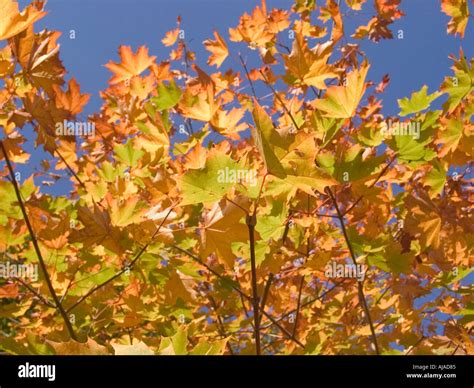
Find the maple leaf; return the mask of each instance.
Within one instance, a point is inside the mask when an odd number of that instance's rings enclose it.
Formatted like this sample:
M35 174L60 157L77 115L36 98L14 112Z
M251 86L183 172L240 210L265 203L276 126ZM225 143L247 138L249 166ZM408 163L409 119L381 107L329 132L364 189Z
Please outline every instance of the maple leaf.
M171 46L175 44L178 38L180 30L181 29L177 28L166 32L166 33L165 37L162 39L162 43L166 46Z
M183 281L179 274L176 270L171 270L170 276L166 283L164 287L164 291L165 303L169 305L176 305L179 299L185 302L188 302L192 300L192 296L191 295L185 286Z
M236 184L230 180L226 180L222 174L226 171L236 170L240 169L238 163L232 160L230 156L221 151L216 150L208 155L204 169L195 170L191 170L177 179L178 184L183 198L181 205L185 205L199 203L206 203L218 201ZM219 179L221 175L223 179Z
M1 286L0 287L0 299L5 298L17 298L19 294L19 289L17 284L9 284Z
M407 197L406 202L407 210L409 210L405 223L407 232L408 231L413 235L418 236L423 248L433 246L434 248L438 248L440 243L440 235L442 223L442 219L438 213L436 207L427 194L423 193L418 199L413 196Z
M442 164L438 161L435 161L430 172L426 176L424 180L425 184L431 187L431 193L435 196L441 194L442 191L446 182L446 171Z
M361 39L368 36L372 41L378 42L382 39L390 39L394 37L389 27L394 21L404 15L398 8L400 4L400 0L375 0L375 7L377 11L377 15L370 19L370 20L366 26L359 26L356 30L356 32L351 36L356 39Z
M254 101L254 108L252 114L254 119L255 125L252 131L252 135L259 151L264 160L265 166L268 172L276 176L284 177L285 175L283 167L273 151L272 145L277 144L281 146L281 148L285 148L285 142L275 130L272 122L270 118L257 101Z
M314 50L309 50L307 43L301 34L297 34L290 55L284 56L286 71L285 80L291 84L294 77L306 85L315 87L319 89L326 89L326 85L324 81L329 78L334 78L338 76L334 67L327 63L330 56L331 52L327 50L327 46L321 45L317 46Z
M344 35L343 21L339 6L334 0L328 0L326 7L322 12L327 11L330 15L334 22L331 34L331 40L333 44L336 44Z
M71 241L83 243L86 248L96 244L101 244L116 252L123 252L123 249L119 243L121 239L118 229L112 226L110 216L106 211L100 209L98 205L94 203L94 209L92 210L86 207L82 206L78 208L78 218L84 226L84 228L79 230L73 230L71 234Z
M52 86L56 94L56 105L61 108L65 109L73 115L80 113L89 100L91 95L89 94L80 94L80 87L76 80L73 77L69 82L67 92L63 92L57 85Z
M400 116L405 116L414 113L422 111L428 108L433 101L443 94L442 92L436 92L429 95L427 93L428 88L425 84L418 92L414 92L409 100L407 97L397 100L398 104L401 109Z
M107 348L99 344L91 338L87 338L87 342L83 343L72 340L65 342L58 342L48 341L48 344L52 346L55 350L55 354L60 355L111 355Z
M451 17L451 19L448 23L448 33L455 35L455 34L459 34L462 39L466 29L470 14L467 0L441 0L441 8L443 12L447 15Z
M446 155L450 152L454 152L458 146L463 134L463 128L464 130L463 122L457 118L453 117L454 118L442 118L441 122L443 125L440 131L438 131L438 136L436 140L436 144L441 144L441 148L440 148L438 153L440 157L444 157Z
M139 47L135 55L130 46L120 46L119 51L121 62L117 63L111 61L104 66L114 73L114 76L109 80L112 85L123 81L130 80L132 77L137 76L150 67L155 61L157 57L148 55L148 49L144 46Z
M0 0L0 8L2 11L0 15L0 40L8 39L20 33L25 30L31 25L46 15L46 12L42 11L44 3L42 2L36 2L29 5L21 12L19 10L17 1L9 0Z
M365 91L366 87L365 80L369 67L368 63L364 62L359 69L356 69L347 75L346 86L333 86L327 89L327 91L323 99L316 100L314 104L316 108L323 111L323 116L335 118L350 118L355 114L357 107Z
M244 116L245 112L245 108L232 108L229 112L222 109L217 110L210 122L212 128L221 134L235 140L239 140L239 132L243 131L249 127L244 123L239 123Z
M211 52L210 56L207 63L210 65L214 65L218 68L220 67L229 54L227 45L223 39L218 33L217 31L214 31L215 40L211 40L209 39L204 41L203 43L206 49Z
M275 9L268 13L266 4L266 0L262 0L261 6L256 6L250 16L247 12L240 18L238 27L229 29L230 40L237 42L243 41L249 43L250 48L254 49L258 47L263 48L268 43L274 40L277 33L287 28L290 24L288 12L282 12Z
M311 195L314 195L312 188L322 191L327 186L335 184L337 182L326 173L316 167L314 162L317 152L313 135L301 133L295 136L291 135L282 136L274 127L270 118L261 106L254 100L253 118L254 116L255 126L252 130L252 135L261 155L263 159L268 173L297 187Z
M144 342L140 341L133 342L135 343L131 344L125 344L127 345L116 343L111 344L114 349L116 355L137 355L141 356L148 355L154 355L154 353Z
M176 84L173 79L168 85L163 82L158 85L158 96L151 98L151 102L160 110L164 110L172 108L177 104L180 99L182 92L180 88Z
M187 90L180 101L179 108L184 116L192 119L201 121L208 122L212 119L218 108L218 106L214 99L215 94L214 91L214 87L212 84L208 84L203 91L196 96L192 94Z
M232 251L232 244L238 242L243 242L248 240L248 230L246 224L241 222L245 215L239 208L225 200L223 200L214 205L208 213L204 217L201 232L201 238L203 250L203 254L207 256L214 253L230 268L234 268L234 261L236 257Z
M368 0L346 0L346 4L351 8L355 10L360 10L362 9L362 5Z
M50 97L54 98L55 93L53 89L54 85L61 86L64 82L63 78L66 72L59 57L59 50L60 46L57 42L61 34L60 32L50 31L44 30L37 34L34 33L33 24L24 31L9 40L10 47L17 57L19 62L29 76L29 78L34 86L43 88Z
M449 113L453 112L463 99L471 93L474 89L474 59L471 59L470 65L467 61L462 50L460 49L459 60L452 56L449 57L454 61L454 65L452 68L454 72L454 77L446 77L439 91L449 94L449 98L443 106Z
M391 21L378 17L373 17L366 26L359 26L356 30L352 37L355 39L362 39L366 37L378 43L381 39L390 39L394 37L391 31L388 27L391 23Z
M385 19L389 19L393 20L398 19L403 16L403 12L398 9L398 8L402 0L375 0L375 6L378 13L381 17Z

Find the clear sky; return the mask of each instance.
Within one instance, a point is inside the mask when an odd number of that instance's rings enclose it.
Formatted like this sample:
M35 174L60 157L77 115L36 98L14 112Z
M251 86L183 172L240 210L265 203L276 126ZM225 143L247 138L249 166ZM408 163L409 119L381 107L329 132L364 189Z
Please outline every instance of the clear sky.
M102 66L111 59L118 60L117 50L119 45L131 45L134 49L145 44L159 60L168 58L168 49L160 43L166 31L175 28L177 15L182 15L184 29L191 48L197 53L197 60L204 68L208 53L202 48L202 41L212 37L212 32L215 28L226 39L228 28L237 26L239 17L245 11L250 12L260 1L254 0L49 0L46 6L49 14L37 24L37 28L46 28L64 32L59 41L61 45L61 56L70 74L76 77L84 91L92 93L93 97L87 108L88 112L96 111L100 105L98 91L105 88L110 72ZM385 73L390 73L392 81L386 91L384 108L387 114L396 114L398 110L396 99L409 95L426 83L430 90L437 88L449 71L451 63L447 56L452 53L457 55L461 43L468 58L472 56L474 48L473 22L469 22L464 40L446 34L446 25L449 18L441 12L439 0L403 0L401 8L407 15L394 23L393 31L404 30L404 39L383 40L377 44L364 40L362 46L372 64L369 77L378 82ZM358 25L368 21L374 13L372 1L368 1L361 12L353 12L351 18L345 18L345 31L352 33ZM289 0L267 0L268 7L289 8L293 2ZM224 62L223 69L230 67L241 69L234 57ZM76 32L76 40L70 40L68 32L73 28ZM245 51L243 44L235 44L236 49Z
M261 0L48 0L46 7L49 14L35 25L36 30L44 28L61 31L61 57L69 73L67 78L74 76L80 84L83 92L91 93L92 97L84 112L84 116L100 110L101 102L98 92L106 88L110 73L103 65L111 60L118 61L117 49L121 45L131 45L135 51L141 44L149 47L151 54L163 60L168 57L169 49L162 45L161 40L167 31L176 27L176 17L182 15L182 27L185 31L190 48L196 52L198 64L205 69L208 54L203 48L202 41L211 37L214 29L218 30L228 43L228 28L237 26L240 15L252 10ZM360 41L371 65L368 78L378 83L386 73L390 74L391 81L384 95L384 113L394 115L398 113L397 99L407 96L427 84L430 92L439 86L445 76L450 75L452 62L447 58L451 54L458 55L461 44L467 57L471 58L474 50L473 22L469 22L464 40L446 33L447 16L441 12L439 0L403 0L401 8L406 15L392 25L392 31L403 30L404 39L383 40L377 44L366 40ZM373 0L368 0L361 12L351 12L351 16L344 19L346 34L351 35L357 26L364 24L374 15ZM236 56L239 50L248 53L243 43L231 43L229 47L232 54L224 63L221 70L225 71L229 67L242 70ZM292 0L267 0L268 8L276 7L288 9L292 4ZM47 192L67 192L68 184L63 180L53 188L43 188ZM33 152L32 165L45 154ZM20 168L27 176L31 174L31 164ZM255 51L249 59L250 65L257 64ZM75 30L76 39L69 39L69 30ZM29 2L20 0L21 7ZM342 0L343 11L348 11ZM262 95L269 91L260 89ZM441 104L442 98L435 102ZM32 151L30 143L27 148Z

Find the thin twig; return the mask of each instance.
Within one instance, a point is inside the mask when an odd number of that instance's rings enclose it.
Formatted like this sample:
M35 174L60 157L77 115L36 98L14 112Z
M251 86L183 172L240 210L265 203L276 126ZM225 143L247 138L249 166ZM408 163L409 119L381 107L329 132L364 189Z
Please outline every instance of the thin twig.
M25 287L39 299L45 304L50 307L55 308L56 308L56 305L48 300L30 285L22 279L18 277L17 277L13 279L17 281Z
M143 246L129 265L125 267L117 273L110 278L98 285L94 287L90 290L71 306L68 308L67 312L71 311L84 301L86 299L100 289L104 287L110 283L114 280L118 278L124 273L132 269L136 263L146 251L148 247L154 240L157 235L173 209L173 207L171 207L166 215L152 236L150 240L147 244Z
M390 166L393 162L397 156L393 156L391 160L389 162L380 173L374 182L368 187L368 191L369 190L374 187L387 171ZM342 215L343 216L347 215L363 198L365 196L361 195L348 209L346 209Z
M212 307L216 314L218 325L218 331L222 338L227 338L227 335L224 324L220 315L217 310L218 310L218 308L217 304L212 296L213 295L208 295L208 297ZM233 355L234 353L232 348L229 342L227 340L226 345L227 349L228 349L230 354Z
M267 78L264 73L260 70L260 72L262 75L265 81L267 86L271 89L274 95L280 103L285 111L288 115L293 123L295 129L299 131L300 129L295 119L292 114L286 106L286 105L277 92L269 82Z
M251 87L252 93L255 99L258 99L256 94L253 82L250 77L250 75L247 66L242 57L240 53L239 54L239 58L242 65L245 71L246 75Z

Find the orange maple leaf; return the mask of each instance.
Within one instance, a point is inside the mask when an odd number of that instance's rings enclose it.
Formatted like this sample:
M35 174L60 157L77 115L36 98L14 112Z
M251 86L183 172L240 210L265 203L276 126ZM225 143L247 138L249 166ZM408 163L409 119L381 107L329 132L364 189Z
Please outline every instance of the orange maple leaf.
M73 77L68 84L68 88L67 92L62 91L58 85L54 85L53 88L56 94L56 103L57 107L62 108L68 111L73 115L80 113L85 105L86 105L90 98L90 94L80 94L80 87L76 80Z
M219 68L227 57L229 53L227 45L223 38L219 35L217 31L214 31L214 35L217 40L212 40L208 39L203 42L207 50L211 52L207 63L210 65L215 65Z
M22 32L35 22L46 15L46 12L42 11L44 3L40 1L32 4L27 7L21 12L19 10L17 1L7 0L0 0L0 7L1 11L0 16L0 40L8 39Z
M110 62L104 66L114 73L114 74L109 83L114 84L131 79L132 77L140 74L154 63L157 57L148 55L148 49L144 46L139 47L136 54L133 53L130 46L120 46L119 51L121 59L121 63Z
M448 33L454 35L458 33L462 39L470 16L469 11L467 0L441 0L441 8L443 12L447 15L451 17L451 19L448 23Z
M180 29L178 28L166 32L165 37L162 39L162 43L166 46L171 46L175 44L178 38Z

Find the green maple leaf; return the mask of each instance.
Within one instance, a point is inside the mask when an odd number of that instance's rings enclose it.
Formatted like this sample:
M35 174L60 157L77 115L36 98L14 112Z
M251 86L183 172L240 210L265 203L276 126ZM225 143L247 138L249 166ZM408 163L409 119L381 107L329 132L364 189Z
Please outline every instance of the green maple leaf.
M441 90L449 95L448 99L443 107L450 113L457 107L464 97L466 97L474 88L474 68L472 65L474 62L474 58L471 62L471 66L468 63L462 53L460 60L455 62L454 67L454 77L447 77L441 87Z
M432 170L426 175L425 180L425 184L431 187L430 191L433 195L437 195L441 193L446 182L446 171L442 165L439 161L434 161Z
M168 84L163 83L163 82L158 85L158 96L150 99L154 106L160 110L164 110L172 108L177 104L182 94L181 90L174 81L173 81Z
M270 118L256 101L253 113L254 120L256 125L252 132L254 138L257 146L266 166L268 173L278 178L282 184L290 184L307 193L312 195L312 188L323 191L325 187L336 183L328 174L315 166L315 159L317 150L314 138L314 134L308 134L301 131L294 134L281 134L275 128Z
M236 183L224 180L220 181L219 177L220 171L231 170L235 170L239 168L239 164L226 154L220 152L216 152L209 155L204 168L199 170L190 170L178 179L178 183L183 199L180 205L185 205L201 203L208 203L220 200Z
M177 332L173 336L169 337L162 338L159 351L163 355L184 355L188 354L187 349L188 339L187 337L188 333L188 329L179 328Z
M261 106L255 100L255 105L252 114L254 119L255 125L252 129L252 135L259 151L262 156L268 172L273 175L282 178L286 176L284 169L275 153L276 152L275 148L286 149L288 140L281 137L274 127L271 119Z
M131 167L135 167L139 159L144 155L143 151L139 150L134 147L132 139L129 139L126 144L122 145L122 144L114 146L114 151L119 160Z
M398 104L401 109L400 116L405 116L414 113L422 111L428 108L433 101L437 98L443 94L443 92L436 92L429 95L427 94L428 88L425 84L421 89L421 90L412 94L410 99L406 97L402 99L397 100Z
M419 138L409 135L403 135L401 134L393 136L388 142L392 148L398 152L398 160L402 163L414 166L424 163L431 160L436 157L436 152L432 149L427 147L433 140L434 129L439 124L437 124L441 111L436 111L428 112L425 114L417 117L416 121L420 121L420 127Z

